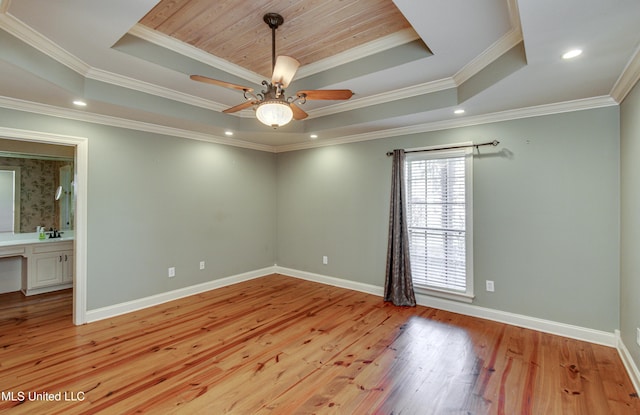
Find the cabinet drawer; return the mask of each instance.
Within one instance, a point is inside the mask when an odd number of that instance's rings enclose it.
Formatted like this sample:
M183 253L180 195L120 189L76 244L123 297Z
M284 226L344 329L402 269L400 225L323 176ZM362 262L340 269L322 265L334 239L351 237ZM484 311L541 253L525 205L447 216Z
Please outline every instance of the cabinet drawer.
M23 246L10 246L6 247L1 247L0 250L0 257L1 257L24 256L25 252L25 247Z
M73 241L67 241L65 242L55 242L38 244L33 246L33 253L35 254L55 252L67 250L73 250Z

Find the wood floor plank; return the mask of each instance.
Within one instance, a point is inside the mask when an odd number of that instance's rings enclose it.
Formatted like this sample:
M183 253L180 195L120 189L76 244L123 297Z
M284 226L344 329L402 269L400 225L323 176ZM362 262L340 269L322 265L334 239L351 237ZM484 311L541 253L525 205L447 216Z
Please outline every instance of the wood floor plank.
M564 392L561 387L560 372L561 368L560 364L559 345L560 337L544 333L541 333L540 352L537 359L538 371L533 387L533 391L547 390L552 395L550 399L533 399L532 414L563 414L560 396Z
M14 293L0 295L0 389L4 394L0 404L0 412L10 409L11 414L114 414L134 413L219 414L368 414L414 413L425 414L640 414L640 401L615 349L425 307L394 307L375 296L278 275L271 275L79 327L71 325L71 291L27 297ZM81 395L83 400L29 399L28 393L43 393ZM10 392L27 394L25 401L11 400Z

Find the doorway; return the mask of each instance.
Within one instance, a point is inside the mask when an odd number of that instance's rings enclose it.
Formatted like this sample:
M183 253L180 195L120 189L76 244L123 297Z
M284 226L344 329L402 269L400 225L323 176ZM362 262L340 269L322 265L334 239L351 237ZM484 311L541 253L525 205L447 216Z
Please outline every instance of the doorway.
M74 164L75 168L73 184L74 182L75 206L74 212L75 218L74 242L73 313L73 323L77 325L86 323L86 268L87 236L86 232L87 226L87 188L88 166L88 139L84 137L67 136L40 132L0 127L0 139L4 138L9 140L26 141L74 147Z

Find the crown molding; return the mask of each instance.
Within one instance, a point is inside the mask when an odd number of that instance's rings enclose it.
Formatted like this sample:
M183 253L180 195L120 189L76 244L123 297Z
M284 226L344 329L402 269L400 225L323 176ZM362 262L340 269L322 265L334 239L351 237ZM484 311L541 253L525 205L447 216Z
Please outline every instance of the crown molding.
M458 86L465 82L519 43L523 41L523 37L518 6L516 0L507 0L507 4L511 29L508 31L484 51L473 59L455 74L454 73L453 78Z
M556 114L618 105L613 98L607 96L597 97L523 108L498 112L459 119L444 120L409 126L374 131L332 139L278 146L273 150L278 153L352 143L429 132L498 122Z
M0 27L57 61L88 78L156 96L215 111L223 111L227 106L211 100L198 97L92 67L82 61L11 15L5 13L0 15ZM452 77L344 102L309 111L309 118L316 118L439 91L456 87L522 40L519 25L501 38ZM233 74L253 82L260 83L263 77L239 66L218 58L171 37L150 29L137 23L128 33L140 38ZM413 29L406 29L337 55L300 68L298 75L303 77L342 64L415 40L419 37ZM253 114L245 113L235 113L238 118L251 118Z
M640 80L640 47L639 45L625 67L622 73L614 85L610 93L610 94L616 102L621 103L632 89Z
M6 97L0 97L0 107L43 115L109 126L172 136L201 141L268 152L275 152L275 147L268 145L260 144L209 134L181 129L155 124L109 116L43 104L30 102Z
M452 77L425 83L381 93L365 97L347 101L309 111L309 118L313 118L326 116L342 112L358 109L412 97L436 92L457 87Z
M263 76L237 65L208 53L189 44L180 41L172 37L151 29L138 23L130 29L128 33L134 36L177 53L234 75L254 83L259 84L264 80Z
M458 87L519 43L523 41L522 33L518 16L513 14L518 11L514 0L509 0L510 6L510 19L512 23L512 27L509 31L451 77L382 93L340 103L309 111L309 118L316 118L375 105ZM335 56L301 68L297 73L301 78L362 57L411 41L420 37L411 29L386 37L351 50ZM363 54L358 56L350 55L352 51ZM318 70L313 66L318 64Z
M420 38L413 28L408 28L403 30L366 43L343 52L300 67L296 74L296 79L301 79L305 77L331 69L338 66L352 62L357 60L410 42Z
M148 123L91 113L4 97L0 97L0 107L50 116L159 134L168 135L201 141L268 152L278 153L352 143L448 129L466 127L490 123L598 108L618 105L616 101L609 96L598 97L550 104L505 111L465 118L439 121L403 127L379 130L332 139L278 146L260 144L208 134Z
M635 52L611 91L611 96L598 97L524 108L465 118L439 121L403 127L380 130L333 139L276 146L255 143L214 135L71 109L36 103L0 96L0 107L56 117L191 139L275 153L379 139L383 138L525 118L618 105L640 79L640 46ZM226 107L218 103L91 67L53 42L8 13L9 0L0 0L0 28L74 71L88 78L219 112ZM456 87L485 67L523 39L522 35L515 0L509 0L512 29L452 77L357 99L309 111L309 117L320 117ZM261 76L215 57L196 48L137 24L129 33L143 39L257 83L261 83ZM381 39L302 68L298 72L305 76L417 39L418 35L411 29ZM235 114L241 117L251 117L247 114Z
M35 49L43 53L58 62L68 67L72 70L82 75L86 74L90 68L88 64L81 60L64 49L7 12L0 13L0 28L11 34Z
M510 30L485 50L473 59L455 74L452 77L458 86L462 84L493 62L505 53L510 50L519 43L524 40L519 26Z
M521 27L520 14L518 6L517 0L507 0L507 6L508 10L509 18L512 28L517 28L521 33Z
M7 13L0 13L0 28L6 31L32 47L81 75L87 78L145 93L215 111L221 111L228 107L214 101L183 93L146 82L92 67L65 50L58 45L34 30L18 19ZM5 1L0 6L4 6L9 2Z
M134 36L219 69L254 83L260 84L265 77L203 51L193 46L180 41L174 38L140 24L135 24L128 33ZM412 29L408 28L341 53L302 67L297 72L298 79L371 55L412 41L419 38L418 34Z
M95 68L90 68L85 75L87 78L148 94L211 110L216 111L222 111L228 107L213 101L188 94L183 93L167 88L107 71Z

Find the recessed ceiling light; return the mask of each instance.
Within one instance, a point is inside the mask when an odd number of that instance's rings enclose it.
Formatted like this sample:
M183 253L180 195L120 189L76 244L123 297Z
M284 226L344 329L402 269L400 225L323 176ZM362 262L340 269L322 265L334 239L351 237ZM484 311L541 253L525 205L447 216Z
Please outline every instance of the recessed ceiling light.
M75 100L74 99L73 104L77 106L83 107L87 106L87 103L81 100Z
M318 135L316 134L311 134L310 137L312 139L317 139L318 137Z
M458 114L458 115L466 113L465 112L465 110L463 109L456 109L454 112L454 114Z
M225 135L228 136L233 136L234 133L231 131L225 131Z
M563 54L562 57L564 59L571 59L576 57L582 54L582 50L578 49L572 49L574 50L570 50Z

